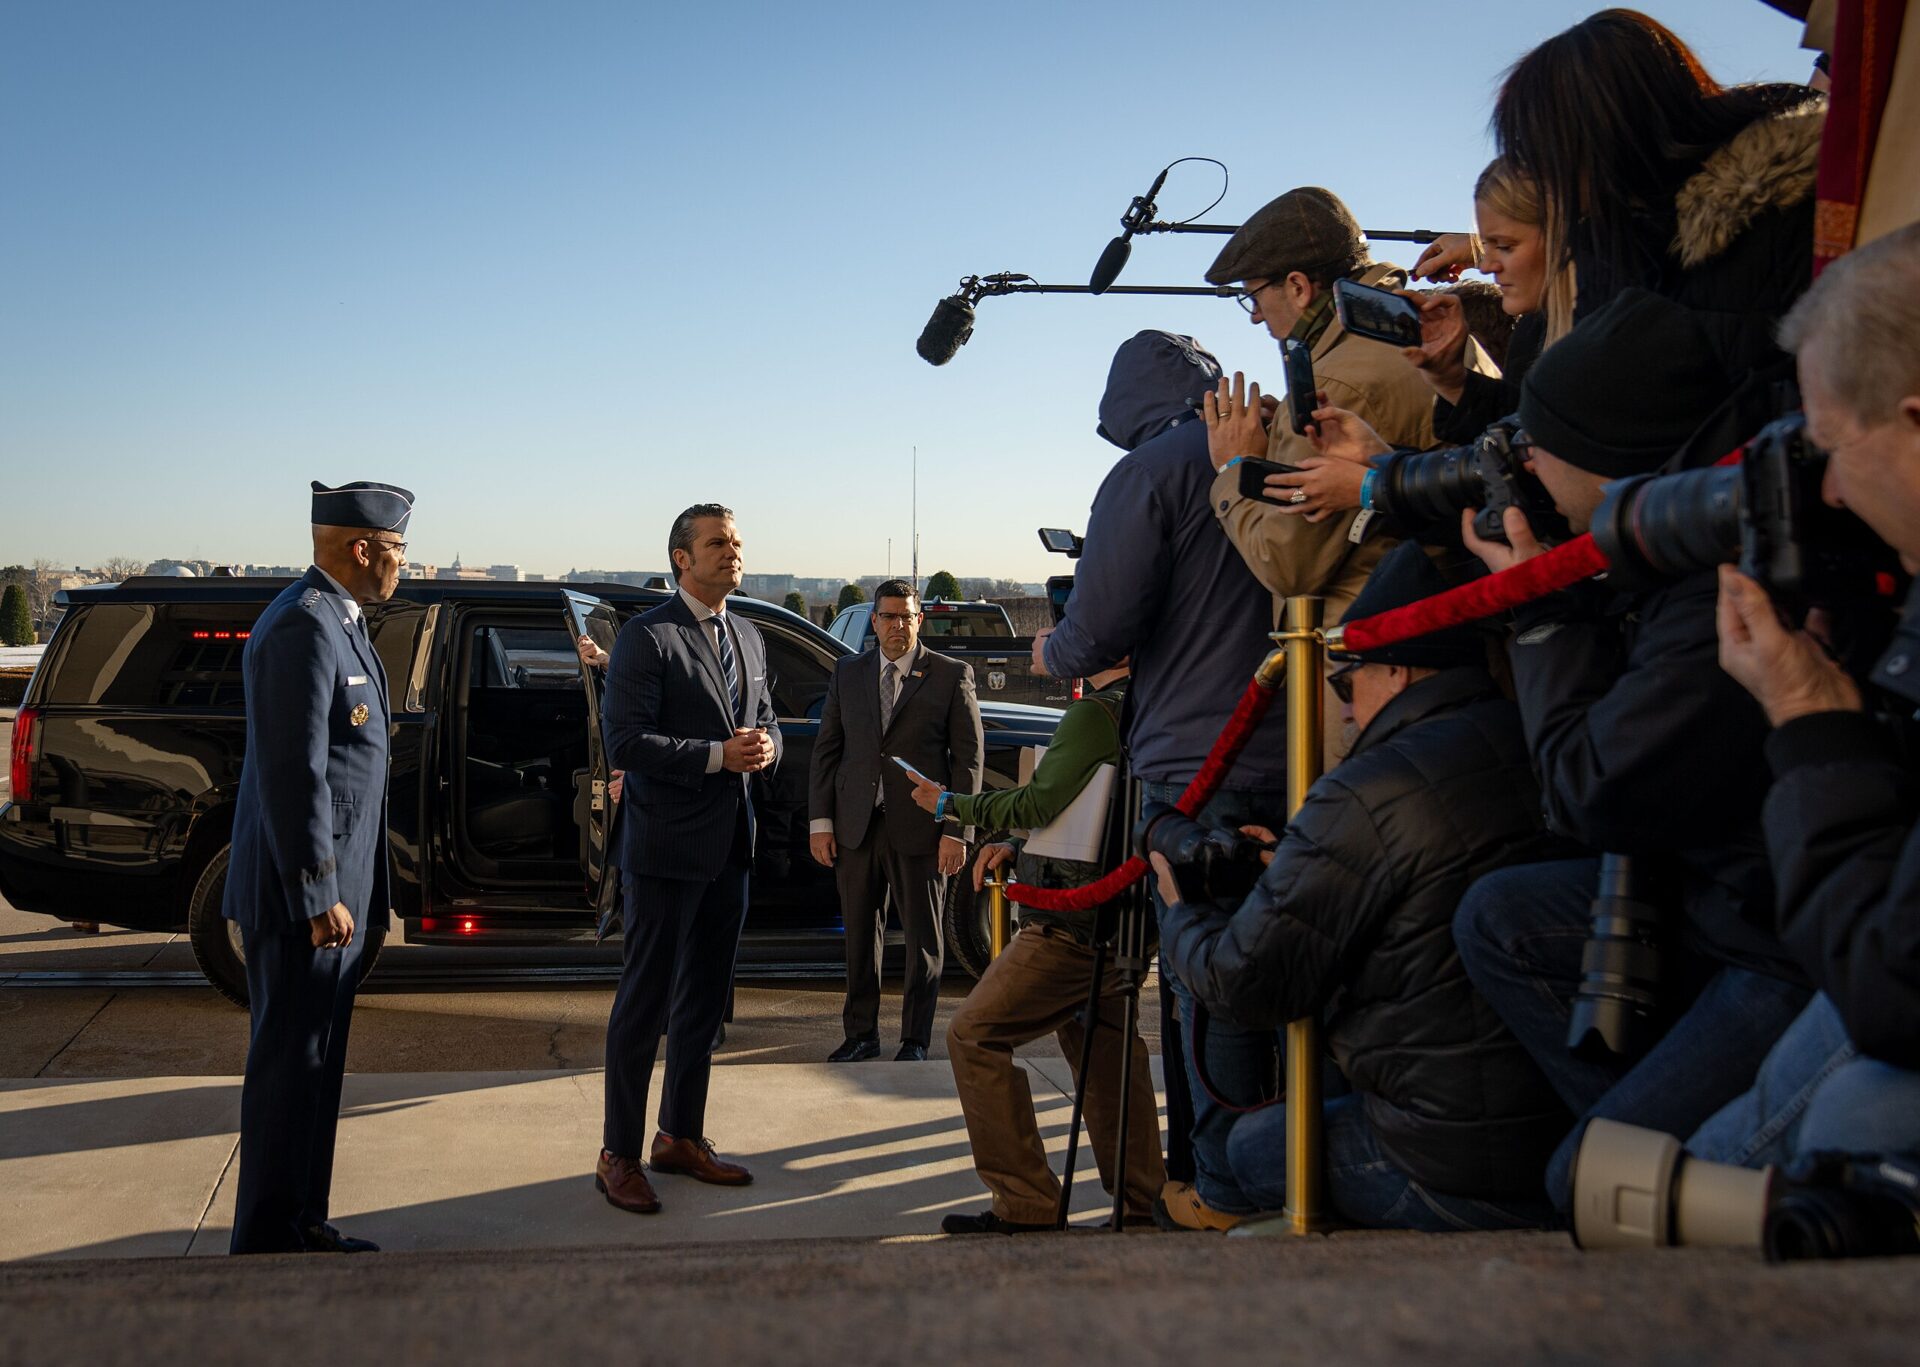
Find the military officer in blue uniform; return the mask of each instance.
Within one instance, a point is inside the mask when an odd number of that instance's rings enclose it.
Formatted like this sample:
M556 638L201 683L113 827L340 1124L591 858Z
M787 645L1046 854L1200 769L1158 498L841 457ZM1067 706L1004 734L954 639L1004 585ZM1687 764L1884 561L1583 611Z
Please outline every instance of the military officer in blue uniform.
M222 914L239 926L245 954L252 1026L242 1098L237 1203L230 1249L232 1253L376 1251L374 1243L344 1236L327 1221L333 1154L351 1012L369 938L383 936L389 920L387 813L389 709L387 681L368 634L362 608L391 598L402 569L413 495L395 486L362 482L332 488L312 484L313 565L256 620L243 656L247 737Z

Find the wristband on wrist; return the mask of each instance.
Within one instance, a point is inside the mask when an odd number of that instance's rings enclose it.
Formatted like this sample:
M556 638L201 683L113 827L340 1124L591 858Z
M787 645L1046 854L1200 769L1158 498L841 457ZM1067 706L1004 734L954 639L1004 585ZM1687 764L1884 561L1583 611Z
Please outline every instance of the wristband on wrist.
M934 814L936 821L944 820L947 808L952 794L947 791L943 791L937 800Z
M1379 473L1378 469L1369 469L1364 476L1359 493L1359 505L1362 510L1370 511L1374 510L1373 496L1374 490Z

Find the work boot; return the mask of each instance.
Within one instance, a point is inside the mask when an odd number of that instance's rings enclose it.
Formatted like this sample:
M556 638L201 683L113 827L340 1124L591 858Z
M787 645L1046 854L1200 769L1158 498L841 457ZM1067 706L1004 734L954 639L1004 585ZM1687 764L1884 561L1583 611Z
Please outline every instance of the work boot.
M1225 1232L1240 1224L1247 1217L1214 1209L1201 1198L1193 1184L1169 1181L1156 1201L1153 1212L1154 1223L1163 1230L1176 1231Z

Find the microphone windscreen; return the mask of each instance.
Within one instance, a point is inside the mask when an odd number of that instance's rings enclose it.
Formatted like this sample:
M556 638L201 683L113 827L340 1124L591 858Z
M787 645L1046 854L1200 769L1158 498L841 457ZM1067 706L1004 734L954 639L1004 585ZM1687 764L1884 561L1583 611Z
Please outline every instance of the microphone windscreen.
M953 295L939 301L916 343L916 351L921 358L936 366L948 363L971 335L976 314L971 303L961 295Z
M1103 293L1114 283L1129 258L1131 247L1127 237L1121 236L1111 240L1100 256L1089 279L1089 290L1096 295Z

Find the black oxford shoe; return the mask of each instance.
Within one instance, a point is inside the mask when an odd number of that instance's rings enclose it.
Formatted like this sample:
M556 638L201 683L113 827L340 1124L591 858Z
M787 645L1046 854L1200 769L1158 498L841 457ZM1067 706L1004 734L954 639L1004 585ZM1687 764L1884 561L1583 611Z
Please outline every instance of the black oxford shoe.
M829 1055L827 1061L837 1063L856 1062L877 1058L880 1052L880 1047L877 1040L848 1039Z
M1055 1229L1054 1223L1032 1224L1006 1221L990 1210L976 1215L951 1214L942 1219L941 1232L950 1235L994 1234L1009 1235L1043 1232Z
M325 1223L309 1227L302 1232L306 1252L351 1254L379 1251L379 1246L372 1241L343 1235L333 1225Z
M903 1041L895 1057L895 1061L926 1061L928 1057L927 1047L923 1044L913 1041Z

